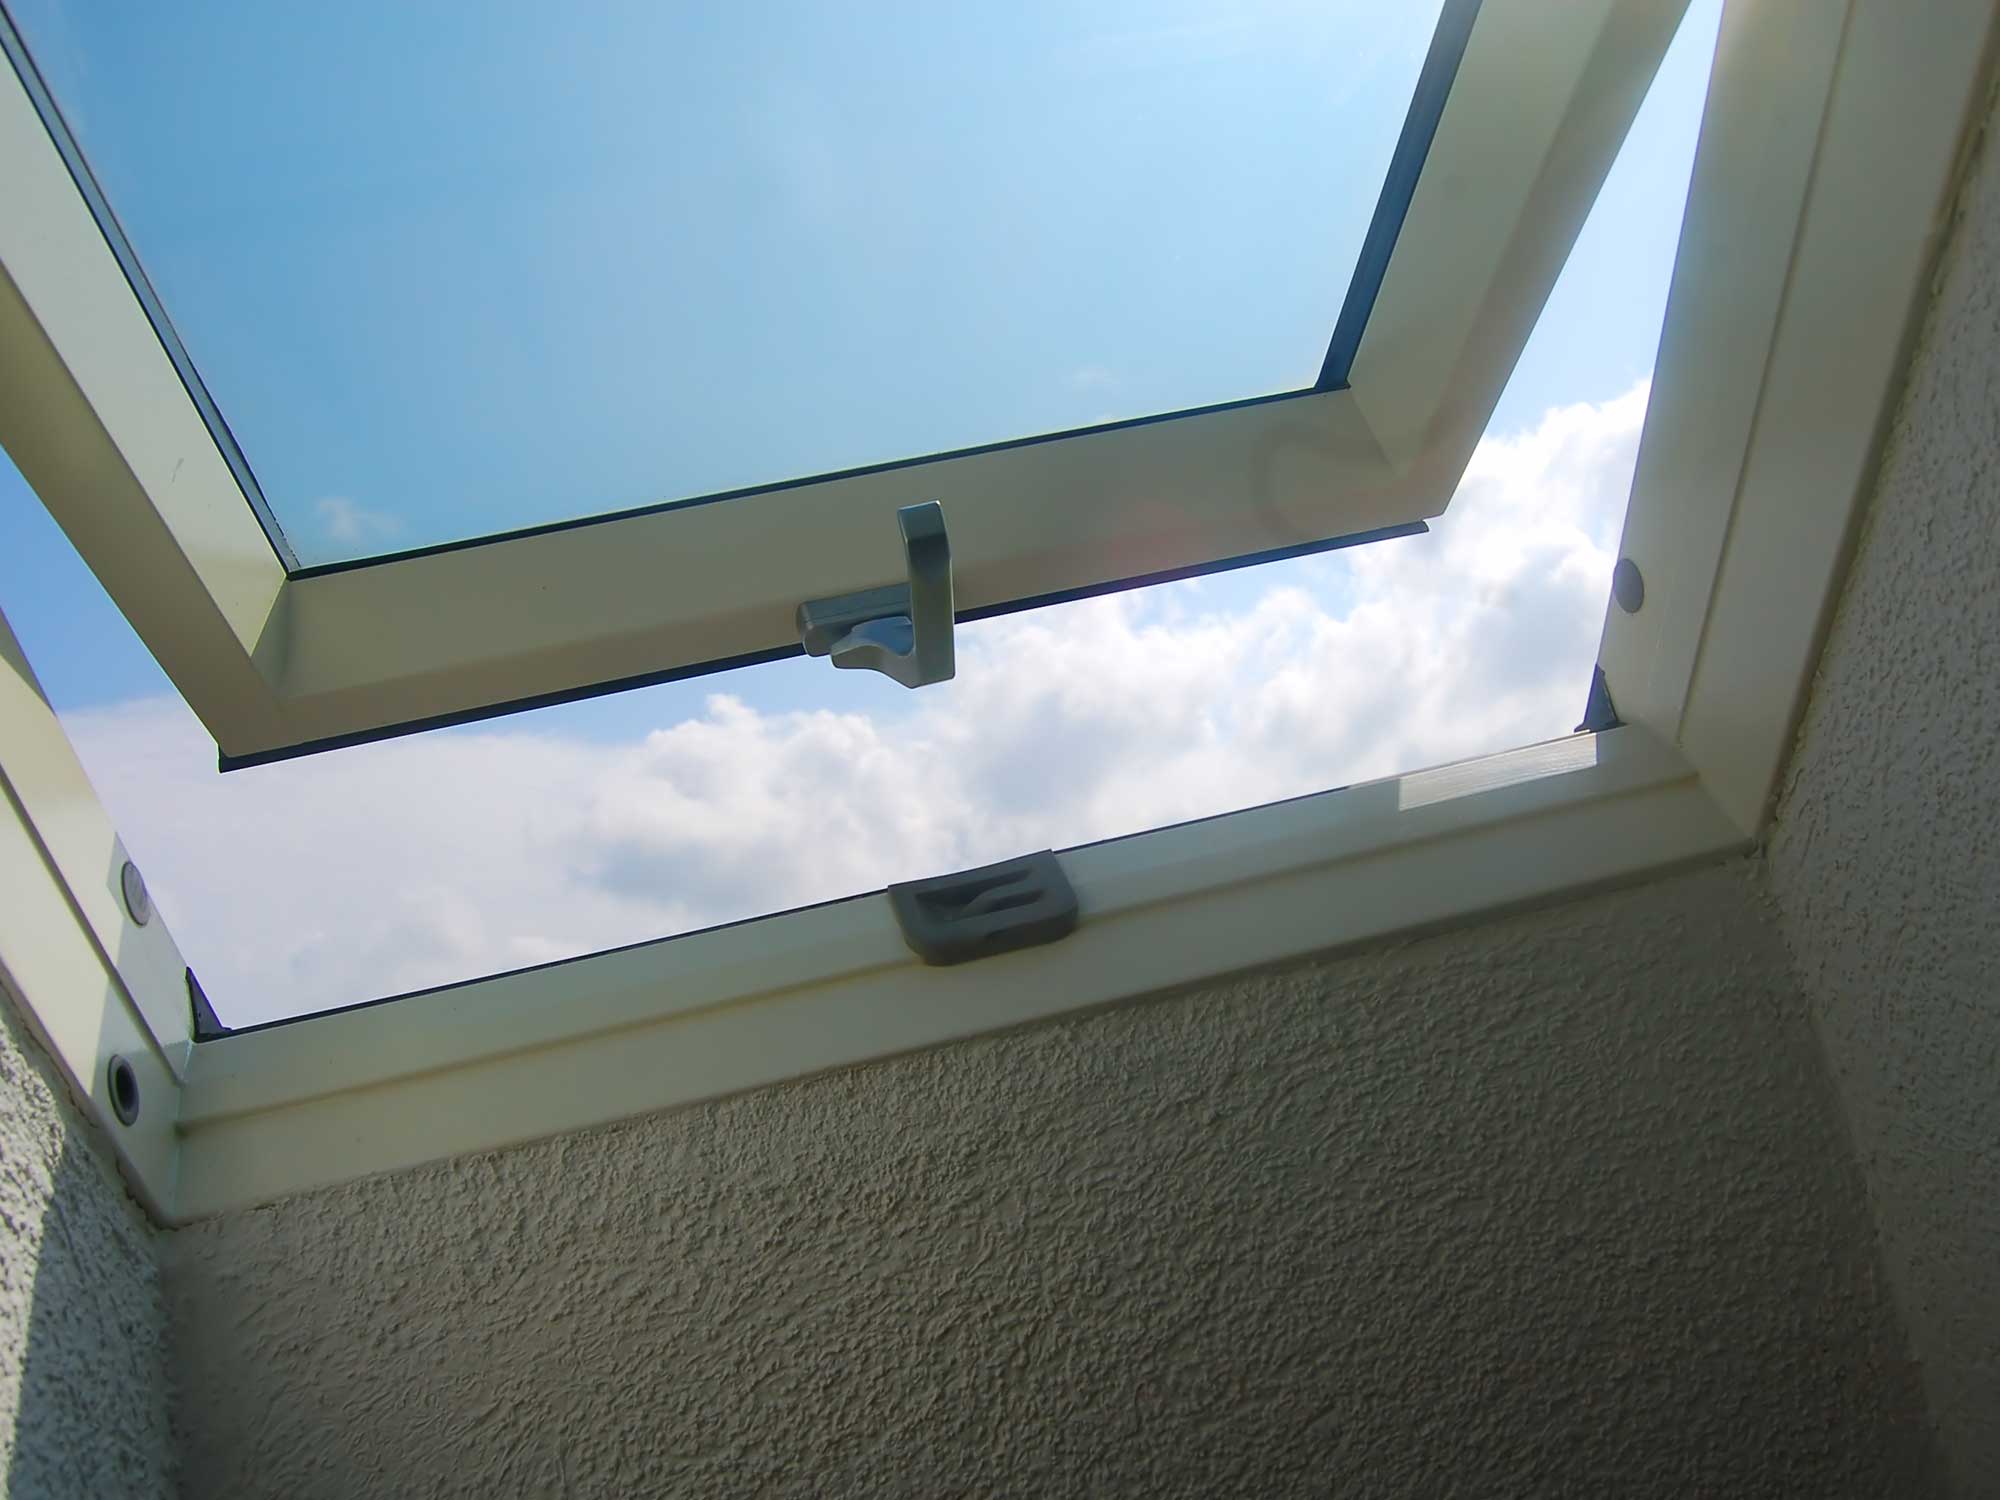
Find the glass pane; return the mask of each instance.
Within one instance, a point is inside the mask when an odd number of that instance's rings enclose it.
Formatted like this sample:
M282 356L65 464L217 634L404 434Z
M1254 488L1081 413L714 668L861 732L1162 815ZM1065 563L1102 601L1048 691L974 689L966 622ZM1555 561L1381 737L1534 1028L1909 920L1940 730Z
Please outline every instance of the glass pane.
M414 5L388 0L310 7L223 0L137 6L10 0L7 7L298 560L310 566L1090 424L1302 388L1315 379L1441 4L1031 0L1010 6L789 3L704 7L647 3Z

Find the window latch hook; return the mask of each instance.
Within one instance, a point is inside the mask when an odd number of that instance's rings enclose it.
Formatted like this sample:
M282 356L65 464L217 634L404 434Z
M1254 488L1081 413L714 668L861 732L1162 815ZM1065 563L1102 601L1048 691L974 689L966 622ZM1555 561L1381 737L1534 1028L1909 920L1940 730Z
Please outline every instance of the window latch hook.
M941 506L934 500L900 508L896 513L908 581L800 604L796 617L800 639L809 656L830 656L835 668L875 670L910 688L948 680L955 675L953 582L950 549Z

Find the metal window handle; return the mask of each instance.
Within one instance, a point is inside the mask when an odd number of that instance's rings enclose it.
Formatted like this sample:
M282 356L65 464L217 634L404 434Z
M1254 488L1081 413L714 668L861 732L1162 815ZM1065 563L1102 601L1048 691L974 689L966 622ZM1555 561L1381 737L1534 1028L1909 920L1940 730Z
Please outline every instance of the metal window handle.
M910 688L951 679L955 673L953 585L950 550L941 506L933 500L897 510L908 582L800 604L796 618L801 641L810 656L830 656L836 668L875 670Z

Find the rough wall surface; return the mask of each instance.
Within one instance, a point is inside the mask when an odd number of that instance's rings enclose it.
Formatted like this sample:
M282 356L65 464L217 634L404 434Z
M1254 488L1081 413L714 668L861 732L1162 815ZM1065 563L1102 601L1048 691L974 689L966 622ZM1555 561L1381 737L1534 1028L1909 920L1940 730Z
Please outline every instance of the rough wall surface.
M1908 1324L1959 1495L2000 1496L2000 146L1989 139L1972 170L1948 254L1811 700L1768 852L1773 887L1854 1136L1879 1223L1885 1267Z
M166 1309L156 1262L155 1235L90 1137L91 1129L54 1081L53 1066L20 1025L12 997L0 991L0 1478L9 1497L162 1496L174 1494Z
M184 1364L183 1458L190 1495L458 1495L1240 1493L1915 1496L1937 1494L1916 1380L1877 1286L1865 1201L1754 866L1732 866L1367 956L1314 965L846 1072L624 1127L350 1185L196 1225L167 1239L168 1282Z

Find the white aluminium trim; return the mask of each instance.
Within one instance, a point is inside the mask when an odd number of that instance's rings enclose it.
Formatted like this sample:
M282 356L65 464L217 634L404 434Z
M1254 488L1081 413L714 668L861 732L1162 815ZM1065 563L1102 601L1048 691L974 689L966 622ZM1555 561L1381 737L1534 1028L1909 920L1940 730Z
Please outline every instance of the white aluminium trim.
M1855 0L1820 144L1812 184L1757 417L1760 439L1750 448L1677 738L1719 805L1745 830L1761 830L1789 754L1863 503L1873 488L1883 438L1896 405L1971 140L1991 107L1994 46L2000 29L1993 0L1930 0L1915 9L1900 0Z
M188 1122L428 1072L439 1067L632 1026L757 995L897 968L921 967L903 942L884 895L856 898L442 989L401 1001L326 1015L217 1040L198 1049L196 1086L185 1111ZM1129 911L1378 852L1394 842L1504 821L1546 807L1553 798L1619 789L1686 774L1684 766L1649 737L1620 732L1602 740L1580 737L1088 846L1061 855L1088 924Z
M1645 608L1636 616L1608 607L1600 657L1619 715L1676 739L1755 423L1848 8L1821 0L1761 0L1759 4L1725 6L1621 547L1645 577Z
M127 912L120 890L126 855L4 619L0 616L0 977L32 1030L60 1067L74 1095L109 1138L131 1187L157 1218L172 1214L179 1152L179 1096L192 1051L185 966L160 913L153 911L142 925ZM124 1123L112 1108L108 1069L114 1056L130 1063L137 1081L138 1118Z
M4 617L0 613L0 781L63 886L91 941L112 961L138 1017L165 1064L177 1078L184 1076L192 1043L186 966L164 920L154 911L143 924L134 920L126 905L122 871L129 858Z
M1646 577L1646 605L1634 616L1609 607L1600 659L1618 713L1678 743L1721 808L1748 834L1761 832L1809 683L1860 507L1869 491L1968 143L1988 106L1996 11L1994 0L1857 0L1842 6L1819 0L1735 0L1726 11L1622 547Z
M0 437L17 468L63 527L136 630L190 701L235 701L237 715L272 732L268 689L255 661L275 648L275 619L285 581L283 569L222 458L10 66L0 56L0 174L7 210L0 214Z
M1473 31L1462 78L1504 78L1502 86L1453 89L1350 375L1356 398L1381 446L1399 463L1440 466L1430 481L1450 493L1456 485L1553 287L1685 12L1685 0L1588 9L1568 4L1496 5L1486 0ZM1551 79L1586 80L1573 90L1550 88Z
M921 966L906 949L880 894L201 1045L183 1103L180 1215L198 1217L331 1182L594 1125L1127 998L1249 967L1450 921L1742 847L1743 837L1709 804L1680 756L1640 729L1570 739L1068 852L1061 857L1084 912L1078 932L1058 943L944 970Z

